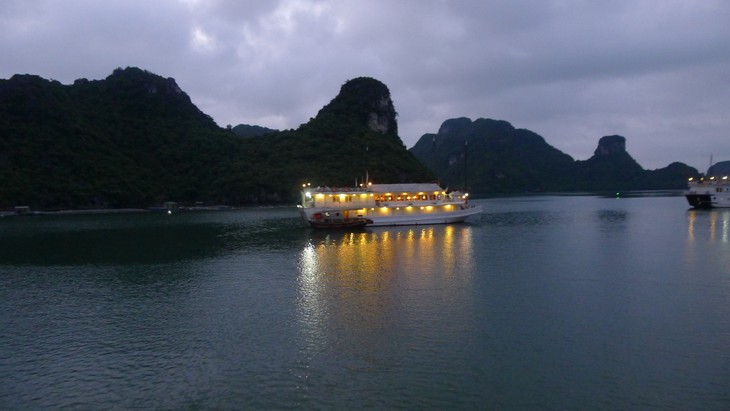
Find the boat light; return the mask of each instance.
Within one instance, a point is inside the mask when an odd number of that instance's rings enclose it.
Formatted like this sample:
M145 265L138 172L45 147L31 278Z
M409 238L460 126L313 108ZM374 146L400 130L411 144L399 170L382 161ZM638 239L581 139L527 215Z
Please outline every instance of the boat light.
M693 181L693 177L691 177L687 180L689 181Z
M727 180L728 178L728 176L724 176L723 179L723 180Z
M311 198L311 193L312 192L309 191L305 192L306 199L307 197L308 199Z

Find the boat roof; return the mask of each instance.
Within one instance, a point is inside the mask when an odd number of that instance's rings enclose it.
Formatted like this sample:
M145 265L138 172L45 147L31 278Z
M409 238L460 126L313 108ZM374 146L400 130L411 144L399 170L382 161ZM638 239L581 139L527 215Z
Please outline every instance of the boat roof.
M389 192L393 193L402 192L438 192L445 190L436 183L404 183L402 184L372 184L368 187L371 192L385 193Z

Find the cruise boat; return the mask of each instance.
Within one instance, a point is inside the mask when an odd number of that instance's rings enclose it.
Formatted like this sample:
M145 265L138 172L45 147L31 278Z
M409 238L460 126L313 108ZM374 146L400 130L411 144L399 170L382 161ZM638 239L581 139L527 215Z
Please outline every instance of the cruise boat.
M695 208L721 208L730 207L730 181L728 181L728 176L718 177L714 177L689 178L688 187L685 192L685 196L690 205Z
M339 227L341 222L346 222L361 226L389 226L456 223L462 222L471 216L482 212L481 206L468 205L468 194L456 191L448 193L436 183L409 184L369 184L363 187L352 188L322 187L312 187L304 185L301 192L301 203L298 208L303 218L315 228Z

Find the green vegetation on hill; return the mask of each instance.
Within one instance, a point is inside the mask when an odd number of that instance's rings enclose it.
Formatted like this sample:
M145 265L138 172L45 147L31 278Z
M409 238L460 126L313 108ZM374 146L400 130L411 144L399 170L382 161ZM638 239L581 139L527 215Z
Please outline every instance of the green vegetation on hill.
M384 183L389 182L415 182L433 179L432 175L404 146L397 134L395 119L396 115L387 87L379 81L369 78L356 78L343 85L339 94L312 119L295 130L281 132L261 139L259 167L270 170L267 181L274 186L285 186L295 190L293 183L336 186L352 186L357 182L362 183L368 174L371 181ZM292 191L289 196L297 194Z
M224 204L291 203L296 200L296 187L304 181L320 184L352 184L368 170L383 181L410 181L429 176L429 172L403 146L395 129L395 115L387 88L377 80L362 78L345 83L341 92L316 118L294 131L268 134L261 138L243 139L228 130L218 127L212 119L197 108L171 78L164 78L137 68L116 69L104 80L78 80L71 86L29 75L17 75L8 80L0 80L0 209L25 204L35 209L146 207L166 202Z
M516 129L504 121L460 118L445 121L437 134L427 134L408 152L398 135L396 113L387 86L372 78L360 77L344 83L339 94L312 119L295 130L278 131L256 126L219 127L210 117L198 109L172 78L164 78L137 68L117 69L104 80L89 81L82 78L70 86L31 75L16 75L8 80L0 80L0 210L22 205L38 209L148 207L167 202L240 205L267 203L294 203L300 184L348 186L364 182L366 175L375 183L434 181L437 174L443 184L455 189L466 184L477 194L540 191L653 189L682 188L688 175L697 174L696 170L678 162L660 170L644 171L625 150L625 138L616 135L602 138L593 158L578 162L546 143L543 138L531 131Z
M236 135L243 138L260 137L265 135L275 133L279 131L277 130L271 129L264 127L253 125L247 125L241 124L234 127L228 126L226 127L229 129Z
M542 137L528 130L515 129L508 122L485 119L479 119L473 122L467 118L460 118L445 121L437 134L425 134L411 150L418 158L431 167L445 185L452 187L463 187L466 183L473 192L483 194L534 191L557 191L572 184L571 177L560 172L574 163L572 158L547 144Z
M166 79L138 69L118 69L103 81L77 80L71 87L32 76L16 76L0 83L0 122L2 160L0 164L0 207L7 207L19 204L42 208L147 206L169 200L192 201L203 199L214 201L226 201L225 180L232 170L246 169L238 161L251 155L250 150L216 125L211 118L198 110L172 79Z
M476 194L567 191L605 191L679 189L685 187L687 176L697 175L697 170L681 163L673 163L668 167L657 170L645 170L625 151L625 138L620 136L608 136L601 138L593 157L584 161L577 161L546 143L542 137L528 130L516 129L505 121L486 119L471 120L466 117L444 121L437 134L425 134L411 150L414 155L431 168L443 183L452 187L463 187L466 183L470 190Z

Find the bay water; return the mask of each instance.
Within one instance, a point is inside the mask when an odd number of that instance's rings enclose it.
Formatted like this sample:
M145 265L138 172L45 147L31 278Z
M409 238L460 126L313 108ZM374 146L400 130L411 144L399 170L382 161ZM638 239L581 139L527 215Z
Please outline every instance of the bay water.
M680 195L650 193L625 197L585 195L511 197L476 200L485 210L464 224L319 231L308 228L293 207L243 209L221 212L143 213L0 218L0 409L332 409L355 408L404 409L629 409L730 410L730 210L691 210Z

